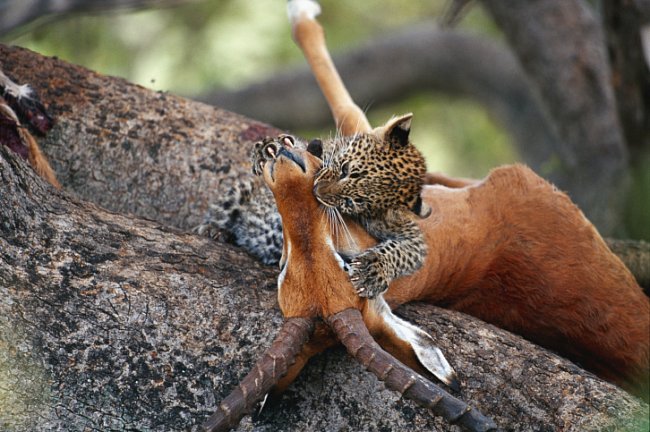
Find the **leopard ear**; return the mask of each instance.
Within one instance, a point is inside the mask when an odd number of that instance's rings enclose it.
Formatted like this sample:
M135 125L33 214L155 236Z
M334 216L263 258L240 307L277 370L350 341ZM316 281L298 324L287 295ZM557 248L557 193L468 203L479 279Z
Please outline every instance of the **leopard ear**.
M413 116L412 112L404 115L390 119L383 128L384 132L384 140L388 142L394 150L407 146L409 143L409 137L411 122Z

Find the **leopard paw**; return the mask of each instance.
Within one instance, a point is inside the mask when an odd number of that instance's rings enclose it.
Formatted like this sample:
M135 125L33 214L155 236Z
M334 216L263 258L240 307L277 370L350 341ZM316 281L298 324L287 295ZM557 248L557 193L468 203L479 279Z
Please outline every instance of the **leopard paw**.
M387 290L390 282L388 278L378 255L371 252L359 255L352 260L349 265L349 271L350 279L356 292L360 297L364 297L372 299L376 297Z

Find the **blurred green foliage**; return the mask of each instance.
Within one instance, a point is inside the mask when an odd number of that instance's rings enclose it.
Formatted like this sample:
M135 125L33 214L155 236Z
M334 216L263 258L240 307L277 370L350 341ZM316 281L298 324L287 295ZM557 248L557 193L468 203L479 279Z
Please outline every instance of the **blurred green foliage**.
M42 26L15 38L11 42L103 73L122 77L147 87L187 95L198 94L212 89L242 86L282 69L305 62L302 55L292 42L283 1L241 1L222 0L191 2L178 7L127 13L113 13L96 16L74 16ZM481 177L490 167L516 159L507 137L480 106L470 101L451 100L447 97L425 94L376 111L370 107L369 116L373 124L384 123L393 113L415 112L414 140L426 154L431 169L458 175ZM407 2L396 0L367 0L363 2L341 2L326 0L320 2L324 11L319 20L326 29L330 51L338 52L374 36L423 20L435 21L444 11L445 1ZM479 7L473 7L460 25L499 38L499 32ZM297 131L309 135L327 135L329 131Z
M202 0L190 2L179 7L126 13L106 13L96 16L73 16L37 27L26 33L1 41L24 46L47 55L52 55L106 74L120 76L149 88L187 95L199 94L208 90L239 87L285 68L304 62L301 53L292 43L283 0ZM388 107L369 108L368 114L372 124L381 124L394 114L414 112L413 140L425 153L431 170L467 177L483 177L491 167L519 159L508 137L480 106L471 101L453 100L443 96L425 93ZM319 19L327 31L328 42L331 52L341 51L364 40L415 22L436 20L444 10L445 0L406 2L399 0L366 0L362 2L344 2L320 0L324 12ZM626 210L624 236L650 239L650 157L635 159L634 176L635 185ZM502 36L480 7L474 5L458 26L496 38ZM306 136L327 136L331 131L295 131Z

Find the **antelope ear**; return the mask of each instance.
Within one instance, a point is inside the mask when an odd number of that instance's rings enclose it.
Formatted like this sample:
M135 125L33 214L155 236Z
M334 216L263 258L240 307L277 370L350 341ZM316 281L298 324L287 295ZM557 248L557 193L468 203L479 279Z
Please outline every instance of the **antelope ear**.
M409 143L409 137L411 122L413 116L412 112L404 115L390 119L384 126L384 140L390 143L392 148L397 149L407 146Z
M393 332L396 337L409 344L422 366L451 388L457 391L460 390L460 384L455 371L448 362L441 350L436 346L432 337L423 330L393 314L383 297L380 296L372 300L373 306L377 312L387 325Z

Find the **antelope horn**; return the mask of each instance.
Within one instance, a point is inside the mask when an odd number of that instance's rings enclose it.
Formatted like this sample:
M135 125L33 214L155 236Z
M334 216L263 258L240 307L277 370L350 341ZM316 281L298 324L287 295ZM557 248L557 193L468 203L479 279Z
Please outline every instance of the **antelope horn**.
M431 410L453 424L458 424L471 431L481 432L497 430L496 425L492 419L486 417L477 410L451 395L400 362L380 347L371 336L364 322L360 313L357 309L350 308L328 317L327 322L351 355L357 359L365 368L373 373L391 389L397 391L402 395Z
M254 406L263 399L270 390L287 372L289 367L295 362L295 358L314 330L314 318L295 318L287 319L270 347L257 362L251 371L229 395L222 401L217 410L203 425L203 429L210 432L221 431L226 431L236 426L244 415L251 411Z

